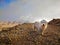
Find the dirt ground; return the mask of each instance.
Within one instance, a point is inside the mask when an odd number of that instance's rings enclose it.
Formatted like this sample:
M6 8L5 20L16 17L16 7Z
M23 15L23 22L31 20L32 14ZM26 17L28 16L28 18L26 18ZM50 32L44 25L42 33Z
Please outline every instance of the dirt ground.
M1 29L0 34L0 45L60 45L60 26L55 24L59 24L59 20L58 22L57 20L58 23L52 24L51 22L55 23L53 22L54 20L53 20L49 22L47 28L41 32L44 34L41 34L40 31L39 33L37 29L34 29L34 25L35 24L31 23L17 24L14 24L14 26L10 25L12 24L8 25L7 26L8 27L3 27L7 25L5 25L0 27L0 31ZM58 19L54 19L56 20ZM55 21L55 22L56 22L57 21Z

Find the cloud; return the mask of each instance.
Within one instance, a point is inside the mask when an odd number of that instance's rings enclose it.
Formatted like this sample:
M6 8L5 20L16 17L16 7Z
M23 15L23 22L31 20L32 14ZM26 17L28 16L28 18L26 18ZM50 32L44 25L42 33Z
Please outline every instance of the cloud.
M26 22L26 20L30 21L43 19L45 18L46 19L57 18L55 17L59 18L58 17L60 18L60 0L18 0L15 2L11 2L6 8L2 9L2 14L0 14L3 18L0 18L4 20L4 19L11 20L25 20ZM32 19L33 19L34 20L32 20Z

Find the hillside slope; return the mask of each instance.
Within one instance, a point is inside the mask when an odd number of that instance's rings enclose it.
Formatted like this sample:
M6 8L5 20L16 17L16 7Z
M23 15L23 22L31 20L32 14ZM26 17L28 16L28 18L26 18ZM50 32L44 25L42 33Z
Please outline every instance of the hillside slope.
M33 23L24 23L24 24L18 24L18 25L12 27L4 28L4 29L2 29L2 31L0 31L0 45L60 45L60 26L59 25L56 25L56 23L55 23L56 21L55 22L52 20L52 23L51 23L51 21L48 24L47 28L45 30L43 30L43 32L42 32L43 34L41 35L40 32L39 33L37 29L36 30L34 30L34 24ZM54 23L53 25L51 24ZM57 19L54 19L57 20ZM58 21L58 22L60 22ZM58 24L59 24L59 23Z

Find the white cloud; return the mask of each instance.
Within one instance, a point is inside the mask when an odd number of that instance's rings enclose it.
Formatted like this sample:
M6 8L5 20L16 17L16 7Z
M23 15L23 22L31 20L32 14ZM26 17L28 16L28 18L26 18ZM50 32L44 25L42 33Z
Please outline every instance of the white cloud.
M29 20L31 21L33 19L34 20L39 19L43 18L41 19L45 18L50 19L51 18L60 17L60 0L17 0L16 2L12 2L9 6L2 11L4 13L0 14L3 15L4 18L4 16L8 18L6 19L8 19L10 15L10 18L13 18L10 20L15 20L20 19ZM23 17L23 18L22 19L22 17ZM15 19L15 18L16 18L17 19Z

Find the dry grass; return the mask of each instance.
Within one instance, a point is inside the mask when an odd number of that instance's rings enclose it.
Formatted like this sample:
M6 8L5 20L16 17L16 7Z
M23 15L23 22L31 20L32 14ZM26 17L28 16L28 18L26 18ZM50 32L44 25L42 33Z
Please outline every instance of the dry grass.
M39 34L41 33L36 30L38 29L34 30L34 24L32 23L25 23L23 24L18 24L13 26L11 25L13 27L9 27L9 26L1 28L0 35L0 45L60 45L60 26L59 26L48 24L48 26L43 32L42 31L43 35Z

